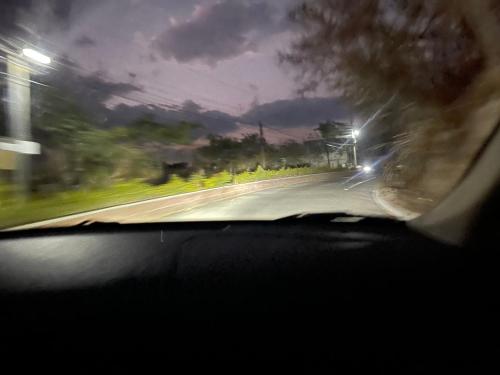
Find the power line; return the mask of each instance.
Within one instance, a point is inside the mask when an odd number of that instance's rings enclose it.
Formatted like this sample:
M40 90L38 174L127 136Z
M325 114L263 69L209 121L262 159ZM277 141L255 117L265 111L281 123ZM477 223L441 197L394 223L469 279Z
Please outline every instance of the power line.
M169 103L174 103L169 105L167 104L161 104L161 106L165 106L173 111L180 113L184 113L192 115L198 117L211 119L215 121L219 121L223 118L212 116L203 112L192 111L182 108L181 103L175 101L161 96L157 96L150 94L147 92L137 92L136 95L148 96L156 97L156 99L160 99ZM146 106L154 105L150 102L147 102L134 97L128 96L121 94L114 94L111 96L120 98L139 104ZM293 139L303 140L302 138L295 136L289 134L285 132L269 126L264 126L265 128L286 136ZM35 81L29 80L29 82L37 84L46 87L55 89L54 87ZM260 124L245 122L245 124L254 127L258 127ZM1 72L0 73L7 76L10 74ZM96 89L90 89L93 90L98 90Z
M156 88L159 87L148 83L147 85L142 84L139 88L143 89L142 92L147 94L158 99L169 102L174 102L182 106L183 102L177 101L173 98L158 94L159 93L168 94L164 89ZM240 109L235 106L231 106L215 100L204 97L198 94L193 93L180 89L185 93L190 96L195 98L198 103L209 102L216 105L220 107L224 107L232 111ZM75 66L59 61L58 64L66 67L90 74L95 74L95 72L80 66ZM108 81L114 83L123 83L121 82L117 82L113 80ZM178 87L173 85L172 85L172 87ZM136 91L141 92L140 89ZM156 91L157 93L153 93Z
M142 90L143 91L136 91L137 95L148 95L149 97L156 98L157 102L158 100L170 103L172 103L181 107L183 106L185 102L184 101L180 101L176 99L162 95L156 94L150 91L146 91ZM234 110L234 107L232 108L228 106L227 108L230 108Z
M186 113L197 116L198 117L204 118L208 118L216 121L220 121L222 119L210 115L203 112L199 112L191 111L181 108L177 109L173 109L173 111L177 112ZM134 102L148 106L152 104L150 103L149 103L135 99L135 98L128 97L124 95L114 95L114 96ZM259 126L256 124L248 124L254 126Z
M256 95L252 90L235 85L227 82L214 76L187 66L185 65L180 65L180 67L191 72L207 78L224 86L249 94ZM192 97L197 97L196 101L201 102L205 102L215 104L226 109L231 108L231 111L240 111L239 106L233 106L217 101L212 98L208 98L201 95L192 93L170 83L169 85L183 92ZM54 60L54 64L70 67L77 70L84 71L91 74L95 72L76 64L74 65L65 64L60 60L56 57ZM29 45L35 48L40 47L33 43L20 37L15 38L24 45ZM46 37L40 35L36 35L36 39L42 40L54 46L59 46L55 43ZM16 46L15 42L0 36L1 40L2 39L12 46ZM147 89L151 90L154 85L149 84L144 86ZM161 89L156 88L156 90L165 94L167 93ZM48 67L51 69L55 69L55 67ZM32 35L35 35L31 32Z
M181 88L177 85L168 82L168 86L171 87L192 97L198 97L197 101L198 100L209 102L228 108L235 110L239 110L240 109L236 106L229 105L205 96L187 91ZM172 93L167 90L162 86L152 84L148 82L146 85L142 84L141 86L147 89L152 89L164 94L168 95Z
M238 110L239 108L232 106L227 105L209 98L204 97L198 94L194 94L190 92L184 90L175 85L169 84L169 85L178 89L191 96L198 96L201 100L214 103L222 106L227 108L232 107L233 110ZM57 64L79 70L92 74L96 72L76 64L74 65L66 64L57 58L53 60L57 66ZM215 81L228 87L254 94L250 90L241 88L237 86L228 83L224 81L211 76L204 74L206 76ZM200 75L204 75L203 73L194 69L190 68L186 66L181 66L184 68L192 72L196 73ZM17 38L26 45L30 45L35 48L38 47L30 42L20 38ZM43 37L38 37L44 40L55 46L57 45L48 39ZM154 87L154 85L149 84L144 87ZM12 43L6 39L1 37L3 39L8 42L12 45ZM156 90L161 91L160 89L156 88Z
M63 59L59 59L55 58L57 59L53 59L53 65L59 66L63 66L71 69L76 70L90 74L95 74L95 71L93 71L77 64L69 64L64 62ZM195 99L199 102L210 102L217 105L222 107L229 108L233 111L234 110L239 110L239 108L222 103L215 100L204 97L198 94L196 94L180 89L182 91L188 95L193 97L197 97L200 99ZM16 49L20 49L15 42L0 35L0 39L7 43L10 47L5 46L0 44L0 51L10 54L16 54ZM24 45L28 45L37 48L37 46L30 42L20 38L16 38ZM149 84L147 85L141 85L148 90L152 91L151 89L154 85ZM159 95L155 95L162 100L168 100L163 96ZM51 66L47 68L54 70L58 68ZM162 92L162 89L154 88L155 91ZM56 45L46 38L42 38L50 43ZM112 83L121 83L123 82L118 82L111 80ZM173 101L173 99L169 98L168 101ZM172 85L171 86L178 88L178 86ZM4 58L1 55L0 58Z
M184 69L196 74L203 76L224 86L236 90L250 94L254 94L254 92L249 89L232 84L225 81L219 78L217 78L205 72L200 71L185 65L179 65ZM35 38L39 40L42 40L58 49L59 45L48 38L39 34L35 34L33 31L28 29L27 31ZM31 45L32 47L39 48L39 46L37 46L31 42L20 37L16 37L22 44L27 45ZM11 40L8 44L14 45ZM2 39L6 40L5 38Z
M197 102L202 104L207 103L212 103L208 106L215 105L231 111L238 111L241 109L237 106L232 106L210 98L184 90L175 85L169 84L169 85L178 89L189 96L194 98ZM161 93L169 95L169 93L158 86L149 83L145 85L141 85L141 88L145 94L155 97L161 101L165 101L179 105L184 104L168 96L160 95ZM64 66L76 70L90 74L94 74L96 72L76 64L69 64L60 59L55 58L54 61L54 65ZM226 82L211 76L209 78L223 85L251 93L253 93L247 89L243 89L237 86L229 84ZM35 48L37 47L32 43L20 38L16 38L25 45L29 45ZM12 46L16 46L15 42L0 36L0 38ZM200 71L184 66L183 67L192 72L203 75ZM42 37L40 38L54 45L56 45L48 39ZM10 48L6 52L11 53L16 52ZM111 80L112 83L118 83L118 82ZM56 69L55 67L51 67L51 69Z
M203 118L208 118L216 121L220 121L221 119L202 112L191 111L183 108L172 108L173 111L190 114ZM281 134L293 139L304 141L304 139L300 137L288 134L288 133L266 125L261 125L265 128ZM146 103L142 101L123 95L113 95L127 100L128 100L137 102L144 105L149 105L152 103ZM257 131L259 127L259 123L244 122L244 124L250 126L255 127Z
M304 139L300 137L289 134L281 130L279 130L275 128L265 125L264 126L264 127L271 130L286 136L290 138L297 139L297 140L301 140L303 141Z
M203 118L209 118L216 121L220 121L222 119L207 114L203 112L192 111L182 108L183 103L176 100L170 97L160 95L143 90L135 92L135 95L139 95L155 99L164 102L157 105L166 107L174 111L194 115ZM120 94L112 94L113 97L121 98L135 103L147 106L153 105L153 103ZM78 65L71 65L63 62L62 60L58 61L56 59L56 64L89 73L96 73ZM269 126L264 126L268 129L286 136L290 138L303 140L302 138L295 136ZM241 91L252 92L249 90L244 90L236 86L227 83L221 80L211 77L216 81L227 86L243 90ZM258 124L245 122L245 124L256 127L260 126ZM221 105L222 103L209 99L202 99L207 101L211 101L216 104ZM29 81L49 88L50 86L34 81ZM186 67L189 70L196 73L201 74L199 71ZM149 89L154 85L144 85L147 91ZM166 92L160 89L153 89L158 92ZM237 107L225 105L228 108L234 109ZM196 95L183 90L185 92L195 97ZM34 46L33 44L26 41L23 42ZM5 39L1 38L7 41L12 45L12 43ZM6 72L2 74L8 75Z
M5 72L0 72L0 74L8 77L14 80L27 82L39 85L45 87L52 87L50 86L45 84L29 79L21 78Z
M170 107L177 112L181 112L201 117L209 118L216 121L219 121L223 118L218 118L210 115L203 112L192 111L182 108L179 103L165 98L160 96L156 96L157 97L167 101L167 102L174 103L174 108ZM305 140L301 137L287 133L283 131L267 125L263 125L264 128L271 130L282 135L284 135L295 140L299 140L303 141ZM254 127L258 128L260 126L259 123L253 123L244 121L244 124ZM133 101L136 99L126 96L117 94L113 96L124 98L124 99ZM149 95L155 97L154 95L146 93L139 92L134 95ZM146 104L146 103L140 101L136 101L144 105L151 105L151 103Z
M282 131L269 126L265 125L265 129L266 128L273 131L294 139L299 138L295 136L294 136Z
M248 89L244 88L231 84L228 83L220 79L214 77L205 73L203 73L197 70L184 65L182 67L190 71L200 75L204 75L217 82L228 87L248 93L255 94L255 93Z
M164 105L165 102L171 104L180 110L184 103L175 99L161 95L142 90L135 91L135 95L149 96L149 99L154 98L156 102L164 102L159 104L155 103L157 105ZM124 98L124 96L119 94L115 93L111 95L114 97ZM86 69L79 67L74 67L78 70L89 72L93 73ZM67 64L61 62L58 64L65 66L73 68L73 67ZM152 105L152 102L148 103L140 102L141 104L148 105ZM199 114L202 112L192 112L191 113L195 114ZM134 100L133 98L127 97L127 100ZM112 81L110 83L118 83ZM92 90L98 90L90 88ZM173 109L175 108L170 107Z
M181 107L177 102L164 98L160 98L175 105L169 106L173 111L177 112L190 114L196 116L196 117L207 118L217 121L223 120L219 117L212 116L203 112L191 111ZM124 99L135 103L145 105L143 106L148 106L155 105L150 102L148 102L132 97L121 94L112 94L112 96ZM145 93L137 92L141 95L144 95ZM248 124L250 125L257 126L256 124ZM47 86L53 89L54 87ZM92 90L98 91L96 89L91 89Z

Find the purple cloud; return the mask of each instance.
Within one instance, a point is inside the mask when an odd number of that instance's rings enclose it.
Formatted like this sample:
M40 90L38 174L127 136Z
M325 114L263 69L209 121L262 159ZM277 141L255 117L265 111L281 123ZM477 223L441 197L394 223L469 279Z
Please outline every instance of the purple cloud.
M266 37L276 29L275 10L268 3L262 2L230 1L226 0L207 7L198 6L190 18L183 22L176 22L157 38L154 44L155 49L166 59L174 59L180 62L186 62L194 60L199 60L213 66L219 61L236 57L248 51L255 51L265 32Z

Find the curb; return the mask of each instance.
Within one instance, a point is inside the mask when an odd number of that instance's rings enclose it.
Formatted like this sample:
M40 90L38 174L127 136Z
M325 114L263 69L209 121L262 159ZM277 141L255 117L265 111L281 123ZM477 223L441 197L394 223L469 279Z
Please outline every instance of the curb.
M392 216L398 219L406 221L412 220L421 215L420 214L395 205L389 202L383 198L380 192L379 188L372 191L372 196L374 201L378 205Z

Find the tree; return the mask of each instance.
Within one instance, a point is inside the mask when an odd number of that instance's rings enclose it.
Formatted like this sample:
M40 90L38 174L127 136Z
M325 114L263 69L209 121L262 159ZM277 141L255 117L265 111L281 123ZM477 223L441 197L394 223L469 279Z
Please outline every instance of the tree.
M202 127L200 124L183 121L176 124L163 123L156 121L150 116L146 116L133 122L125 128L118 128L114 130L116 135L124 140L131 141L139 144L143 144L151 142L159 143L164 145L177 144L181 144L186 145L192 143L192 133L193 131Z
M341 123L333 121L327 121L320 123L317 129L320 133L323 139L334 139L342 135L346 134L351 130L348 125Z
M136 155L146 154L151 161L149 169L157 169L156 174L164 174L165 167L167 162L165 154L172 145L187 145L193 142L193 133L196 129L203 128L200 124L183 121L174 124L155 121L151 116L146 116L133 122L127 126L114 128L110 130L115 141L120 144L125 145L135 150ZM142 163L136 163L133 165L144 165L143 161ZM150 172L147 177L153 177Z
M223 169L233 172L241 170L250 170L255 169L260 162L260 152L261 148L260 137L256 134L246 134L240 140L216 135L208 135L209 145L200 148L198 152L202 159L206 160L220 170ZM266 154L272 153L272 145L264 144Z
M84 184L101 183L103 178L112 174L113 166L117 159L116 154L117 150L107 132L95 129L84 114L72 100L70 96L62 96L56 91L50 89L45 91L36 100L32 118L34 139L42 144L42 155L35 159L35 166L32 177L35 185L58 184L63 187L78 186Z
M33 127L34 139L42 145L42 155L35 158L35 166L33 176L35 187L43 185L58 185L63 189L78 186L97 186L107 184L116 179L135 178L150 178L161 172L161 153L168 146L174 144L189 144L192 140L192 131L202 125L185 122L174 124L166 124L157 122L148 117L136 121L126 127L121 127L105 130L91 122L87 116L76 103L78 102L67 94L63 95L61 90L51 89L36 91L33 114Z
M407 186L416 187L416 181L423 191L441 191L436 195L442 195L460 178L468 163L496 122L494 111L488 111L490 118L481 115L481 122L474 117L484 107L500 97L500 46L496 38L500 33L500 0L358 0L306 0L291 12L291 19L299 30L289 49L280 54L281 61L295 69L301 93L325 88L333 95L346 98L358 113L368 119L377 112L378 116L364 132L364 137L379 138L381 146L389 141L393 145L390 155L397 160L394 165L405 164L420 172ZM446 179L449 183L437 182ZM369 145L374 149L379 145Z
M200 165L209 165L217 171L225 170L233 172L247 170L255 170L259 165L261 160L260 155L261 146L260 142L260 138L258 134L248 134L239 139L237 139L215 135L209 135L209 145L199 148L198 153L200 159ZM265 144L265 150L268 161L267 167L275 169L308 165L317 160L319 155L323 153L322 149L310 147L304 143L300 143L291 141L284 144L278 145Z
M241 148L241 158L254 165L260 162L261 139L258 134L248 134L243 136L239 143ZM264 147L268 148L268 146L265 142Z
M448 104L460 96L482 68L485 56L462 13L449 9L448 1L364 0L354 2L349 0L317 0L305 2L291 13L291 19L303 29L301 35L293 42L289 51L281 54L281 59L299 70L298 79L303 85L303 89L315 89L323 82L331 92L336 92L363 107L379 106L396 93L407 103L415 101L427 105L439 105Z
M242 158L242 150L241 143L237 140L232 138L215 135L208 135L209 145L202 147L198 151L202 158L209 162L217 170L227 170L234 172L238 167L237 165Z
M302 143L294 141L291 141L275 147L273 154L275 160L280 160L280 167L297 166L305 164L310 164L311 161L306 146Z

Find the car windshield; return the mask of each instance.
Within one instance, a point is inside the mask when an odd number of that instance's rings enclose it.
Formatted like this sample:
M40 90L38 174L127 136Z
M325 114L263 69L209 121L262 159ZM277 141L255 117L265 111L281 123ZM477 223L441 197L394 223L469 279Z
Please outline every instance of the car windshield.
M500 1L354 0L1 0L0 8L0 229L67 226L85 222L116 222L120 223L227 220L270 220L307 213L346 213L358 216L382 216L405 220L413 218L435 207L459 182L494 129L499 117Z

